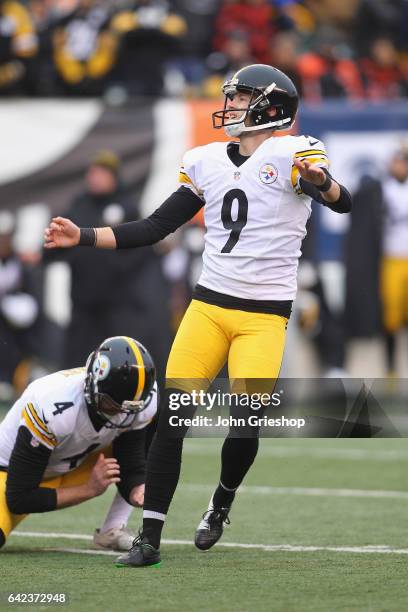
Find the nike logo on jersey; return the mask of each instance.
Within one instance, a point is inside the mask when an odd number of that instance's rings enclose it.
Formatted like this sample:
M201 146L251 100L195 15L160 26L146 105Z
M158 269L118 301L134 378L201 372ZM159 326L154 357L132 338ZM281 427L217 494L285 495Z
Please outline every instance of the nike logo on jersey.
M318 140L309 138L308 140L310 145L313 146L319 142Z

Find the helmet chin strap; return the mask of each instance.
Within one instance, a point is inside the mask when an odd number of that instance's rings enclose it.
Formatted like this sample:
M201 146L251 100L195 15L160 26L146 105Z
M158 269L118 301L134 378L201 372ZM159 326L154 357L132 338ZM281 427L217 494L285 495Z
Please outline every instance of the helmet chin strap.
M257 126L245 126L244 122L245 118L239 123L235 123L231 125L226 124L224 127L225 133L230 137L239 137L242 133L247 132L257 131L265 129L269 129L282 126L288 123L292 120L288 117L288 118L270 122L266 124L262 124Z

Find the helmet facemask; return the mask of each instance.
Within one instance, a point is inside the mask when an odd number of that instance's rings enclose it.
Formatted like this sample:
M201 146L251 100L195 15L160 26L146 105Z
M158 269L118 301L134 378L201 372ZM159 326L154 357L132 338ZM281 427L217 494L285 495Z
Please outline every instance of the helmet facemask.
M95 393L96 409L97 413L105 422L105 426L108 428L126 428L131 426L138 414L147 408L149 401L139 400L124 400L120 405L107 394L97 392ZM124 415L123 420L118 423L108 417L116 416L117 415Z

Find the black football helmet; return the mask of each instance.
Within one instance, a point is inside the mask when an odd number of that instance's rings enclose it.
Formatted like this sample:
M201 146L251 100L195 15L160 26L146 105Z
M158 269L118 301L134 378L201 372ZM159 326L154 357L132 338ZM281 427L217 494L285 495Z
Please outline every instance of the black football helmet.
M133 338L122 336L117 336L105 340L88 358L86 365L86 374L84 391L85 399L89 407L97 413L101 419L105 421L105 426L115 428L126 428L132 424L137 414L146 408L150 402L155 381L155 367L151 356L145 347ZM108 418L120 414L125 416L120 422Z
M280 130L289 128L293 124L298 106L298 94L295 86L289 77L281 71L269 65L261 64L253 64L240 69L232 77L224 83L222 90L225 96L224 109L212 113L213 127L217 129L224 128L229 136L238 136L242 133L264 129ZM251 96L247 107L236 109L244 112L238 120L228 120L227 100L238 92L244 92ZM277 108L276 116L270 116L266 111L273 107ZM245 120L249 117L252 125L245 125Z

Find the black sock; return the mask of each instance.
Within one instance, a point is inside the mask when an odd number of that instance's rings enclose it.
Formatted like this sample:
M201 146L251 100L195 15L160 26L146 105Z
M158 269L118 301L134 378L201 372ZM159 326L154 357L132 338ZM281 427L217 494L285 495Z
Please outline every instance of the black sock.
M4 545L6 541L6 537L2 529L0 529L0 548Z
M258 452L259 442L259 438L241 438L227 437L224 442L221 454L221 469L220 482L213 496L213 503L214 507L229 507L232 503L235 496L235 490L239 487L252 464Z
M169 437L172 433L169 428L169 396L180 391L173 389L166 389L161 402L157 430L150 446L147 461L144 506L143 529L152 545L157 549L160 544L160 540L165 518L178 483L180 473L182 456L183 438L188 428L180 428L174 433L175 437ZM186 407L178 412L181 416L191 415L190 408ZM163 515L162 517L155 517L152 513Z
M147 511L159 513L164 515L163 520L151 517L143 517L143 531L149 530L149 541L155 548L159 548L161 535L164 523L164 519L166 515L178 483L181 465L183 438L166 439L156 434L153 439L150 449L147 462L144 508L144 513Z
M220 483L214 493L213 498L213 504L214 508L221 508L230 507L235 497L235 490L233 491L226 490L222 485L222 483Z
M161 533L164 525L164 521L148 518L143 518L143 535L147 536L149 543L155 548L160 548Z
M386 333L385 337L387 365L388 373L394 372L395 368L396 341L396 334L392 333Z

